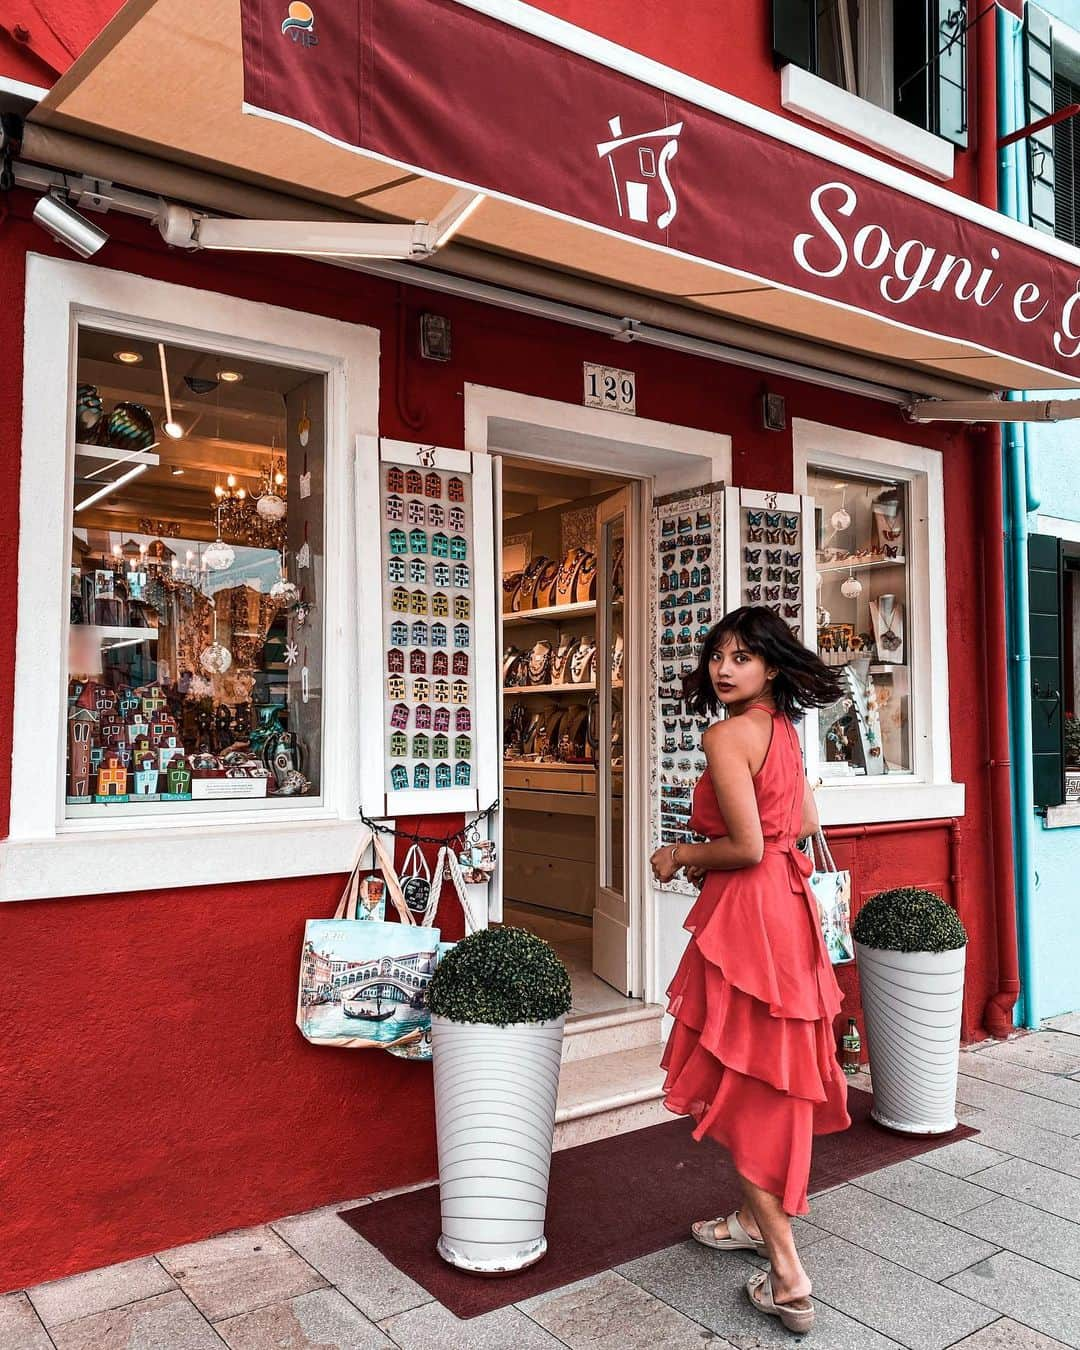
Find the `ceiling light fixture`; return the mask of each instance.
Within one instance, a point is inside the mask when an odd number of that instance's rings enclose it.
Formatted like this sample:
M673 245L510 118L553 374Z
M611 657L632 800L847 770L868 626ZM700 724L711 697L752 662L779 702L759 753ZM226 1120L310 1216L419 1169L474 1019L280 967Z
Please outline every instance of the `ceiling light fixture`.
M144 358L140 353L128 350L115 351L113 355L115 360L127 365L134 365L142 363Z
M159 342L157 346L159 355L161 371L163 396L166 416L162 428L166 435L173 439L179 439L183 437L184 432L180 424L173 420L168 374L164 344Z
M242 381L243 375L238 371L227 369L222 369L217 372L218 378L222 381L228 383L236 383Z

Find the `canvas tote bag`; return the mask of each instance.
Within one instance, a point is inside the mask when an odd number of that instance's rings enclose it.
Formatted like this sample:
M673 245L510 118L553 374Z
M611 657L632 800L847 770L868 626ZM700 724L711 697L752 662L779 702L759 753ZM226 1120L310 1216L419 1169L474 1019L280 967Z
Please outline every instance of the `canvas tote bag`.
M484 918L478 918L473 909L458 858L450 846L446 845L440 849L432 876L432 882L427 906L416 931L427 931L439 937L439 930L432 927L437 912L444 878L451 880L464 915L466 936L484 926ZM386 1047L394 1056L415 1060L430 1060L432 1056L430 1013L426 1012L416 1036L391 1044ZM450 942L437 941L436 963L456 944Z
M307 920L301 960L296 1023L306 1039L315 1044L351 1048L395 1048L430 1040L430 1017L426 1007L426 989L439 957L440 933L435 927L417 925L405 902L393 863L377 833L371 834L364 845L333 917ZM364 912L375 912L384 886L401 922L386 922L380 917L363 918ZM367 847L372 847L383 887L363 876Z
M850 926L851 904L851 879L849 871L837 869L822 831L819 829L816 834L807 838L802 846L815 867L807 881L817 903L826 947L833 964L844 964L854 960L854 949Z

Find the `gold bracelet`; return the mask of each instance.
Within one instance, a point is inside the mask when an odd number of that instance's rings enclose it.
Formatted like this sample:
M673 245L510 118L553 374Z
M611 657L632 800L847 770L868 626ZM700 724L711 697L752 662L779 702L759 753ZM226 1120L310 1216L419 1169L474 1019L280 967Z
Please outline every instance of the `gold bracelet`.
M678 870L679 866L677 862L677 852L679 845L674 843L671 847L671 861L673 869Z

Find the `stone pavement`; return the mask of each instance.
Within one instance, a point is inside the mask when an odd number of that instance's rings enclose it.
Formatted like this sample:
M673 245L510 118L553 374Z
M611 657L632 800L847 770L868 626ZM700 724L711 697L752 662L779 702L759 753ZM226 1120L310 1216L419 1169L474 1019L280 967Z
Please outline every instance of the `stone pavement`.
M338 1219L333 1206L33 1288L0 1299L0 1350L285 1350L399 1347L403 1350L670 1350L734 1350L798 1344L778 1324L752 1313L742 1289L757 1257L714 1253L688 1241L578 1283L466 1322L459 1321ZM963 1052L958 1109L981 1134L817 1195L799 1232L819 1311L807 1350L1047 1350L1080 1345L1080 1014L1071 1014L1033 1034Z

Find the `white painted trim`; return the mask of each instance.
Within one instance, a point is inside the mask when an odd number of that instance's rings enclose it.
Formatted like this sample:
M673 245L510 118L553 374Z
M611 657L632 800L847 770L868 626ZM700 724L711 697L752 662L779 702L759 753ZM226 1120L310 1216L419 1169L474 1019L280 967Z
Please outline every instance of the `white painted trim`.
M32 85L9 76L0 76L0 95L12 96L31 103L37 103L46 97L49 92L48 88Z
M27 258L20 519L35 538L34 565L19 568L10 839L0 845L0 900L87 893L102 893L340 871L346 853L333 823L356 821L360 779L356 746L362 744L353 568L347 562L357 553L351 477L355 436L377 431L379 335L376 330L75 262L30 254ZM67 821L64 815L64 740L72 454L69 392L74 385L78 324L154 339L212 346L218 352L325 373L327 379L326 550L323 701L324 730L322 798L262 817L249 805L182 820L176 812L150 824L145 817L113 815L104 821ZM291 839L297 859L267 873L283 839ZM185 315L198 315L199 328L178 322ZM346 823L345 835L356 839L356 825Z
M827 782L815 792L823 824L830 825L963 815L964 785L952 782L947 641L947 576L945 564L945 520L942 458L940 451L793 418L793 470L795 491L807 493L809 465L857 473L876 473L906 481L909 489L908 622L912 645L913 774L858 778L844 783ZM807 769L811 782L817 778L817 714L811 709L806 718Z
M654 493L665 493L705 483L730 479L732 439L727 435L565 403L485 386L465 384L465 447L478 456L501 450L553 464L592 469L638 480L641 484L639 521L650 519ZM645 1002L659 1002L667 977L661 970L659 932L665 896L655 891L648 867L650 828L646 787L638 792L637 815L624 823L632 838L640 842L636 860L641 869L639 914L632 917L631 950L640 954L631 973L634 987L641 985ZM636 762L623 765L626 781L646 785L651 781L647 727L641 725ZM509 423L523 430L556 433L541 443L505 444ZM641 559L635 600L642 615L652 598L646 594L647 560ZM489 917L501 916L501 868L491 884ZM501 780L502 753L499 741L494 759ZM648 624L640 629L647 643ZM501 426L505 437L496 436Z
M1040 514L1037 517L1036 532L1058 537L1068 542L1080 543L1080 521Z
M797 147L903 193L1069 262L1073 266L1080 265L1080 250L962 196L781 116L518 0L454 0L465 7L490 16L551 43L760 132L780 142Z
M1070 802L1054 806L1048 806L1043 821L1043 828L1047 830L1080 826L1080 802Z
M781 104L786 109L868 146L900 162L923 171L942 181L951 180L954 174L955 149L951 143L858 96L800 67L789 64L781 70Z

